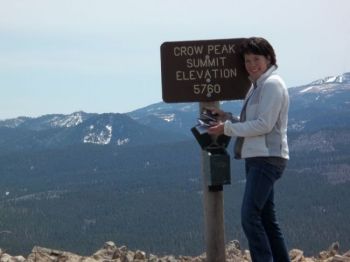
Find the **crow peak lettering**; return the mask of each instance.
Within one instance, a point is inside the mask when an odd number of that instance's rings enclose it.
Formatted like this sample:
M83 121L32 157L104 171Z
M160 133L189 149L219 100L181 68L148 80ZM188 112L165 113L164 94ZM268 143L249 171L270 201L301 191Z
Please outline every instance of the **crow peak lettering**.
M214 55L220 55L235 54L236 52L235 48L235 44L216 44L214 45L195 45L185 46L187 45L180 46L176 46L173 48L173 52L174 56L178 57L189 56L196 56L205 54Z

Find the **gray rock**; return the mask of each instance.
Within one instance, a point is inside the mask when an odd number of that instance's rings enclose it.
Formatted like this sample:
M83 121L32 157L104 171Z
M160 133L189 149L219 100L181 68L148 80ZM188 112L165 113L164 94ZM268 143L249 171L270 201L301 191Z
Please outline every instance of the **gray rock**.
M336 256L334 255L338 254L339 250L339 242L334 242L328 249L328 251L331 256Z
M3 253L5 254L1 254L0 261L1 262L9 262L13 260L11 260L12 258L9 254Z
M105 249L116 248L116 246L114 242L110 241L109 241L105 243L103 247Z
M104 244L103 248L99 250L92 255L93 258L97 260L112 260L115 255L115 253L118 249L114 242L110 241Z
M139 260L145 260L146 258L146 253L142 251L138 250L137 250L134 256L135 261L136 259Z
M304 257L303 255L303 251L298 249L293 249L289 252L289 256L292 262L299 262L303 261Z
M226 246L226 258L229 259L236 259L238 257L242 257L242 252L240 248L240 244L239 241L235 240L234 241L230 241Z
M343 256L339 255L335 255L330 262L350 262L350 258L348 257Z

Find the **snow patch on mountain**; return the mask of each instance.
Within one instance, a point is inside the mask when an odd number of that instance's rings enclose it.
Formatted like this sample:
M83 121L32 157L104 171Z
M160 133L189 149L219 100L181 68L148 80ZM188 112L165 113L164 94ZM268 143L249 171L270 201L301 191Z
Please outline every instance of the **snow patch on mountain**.
M9 128L15 128L19 126L24 123L27 119L30 119L27 117L17 117L19 118L4 120L0 121L0 126L1 126Z
M21 196L17 196L14 198L8 199L5 201L10 202L18 202L22 201L39 200L46 200L59 199L60 197L68 192L68 190L48 190L50 191L35 193L29 194Z
M118 138L117 141L117 145L120 146L124 145L130 142L130 140L131 139L127 138L122 139Z
M332 92L336 90L346 90L350 89L350 72L341 75L335 76L330 76L314 81L307 85L299 91L300 94L309 93L314 93L327 94Z
M196 111L196 110L198 106L198 105L195 104L197 103L188 103L188 104L181 107L180 108L179 110L183 112L191 112Z
M156 114L156 116L162 119L167 122L171 122L175 120L175 116L176 117L174 113L170 113L172 114Z
M4 120L0 120L0 126L11 128L16 128L22 126L32 130L42 130L52 128L67 128L76 126L80 124L84 121L89 117L87 113L81 112L75 112L69 115L57 114L46 115L39 117L35 118L27 117L20 117L12 119Z
M314 86L308 87L298 92L300 93L304 93L312 89L313 88L315 87Z
M51 126L54 127L65 127L67 128L79 125L80 124L83 122L83 118L81 112L76 112L74 113L63 117L61 116L56 116L50 120Z
M331 83L326 83L319 85L308 85L303 88L300 91L299 89L299 94L313 93L316 94L328 94L333 93L339 91L346 90L350 90L350 83L348 84L341 84L333 82ZM318 99L319 98L315 99L318 100Z
M112 126L107 124L103 130L90 133L88 135L84 136L83 141L85 143L91 143L96 144L105 145L110 143L112 138ZM89 127L91 131L95 129L93 125L92 125Z
M295 122L295 120L292 120L290 121L291 123L289 127L292 130L296 131L300 131L304 129L306 124L309 121L304 120Z
M311 86L306 87L306 88L298 92L301 93L316 93L327 94L332 92L336 89L339 90L342 88L338 86L340 85L335 84L331 83L333 84L326 84ZM350 90L350 85L348 87Z
M350 83L350 72L348 72L341 75L335 76L329 76L322 79L317 80L310 83L309 85L321 85L329 83Z

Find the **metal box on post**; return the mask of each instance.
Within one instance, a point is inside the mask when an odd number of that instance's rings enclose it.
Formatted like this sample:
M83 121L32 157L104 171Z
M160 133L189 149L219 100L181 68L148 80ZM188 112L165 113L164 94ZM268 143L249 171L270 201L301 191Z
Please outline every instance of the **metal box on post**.
M230 157L225 148L221 147L210 147L205 151L204 156L205 160L203 165L205 175L207 178L207 185L212 188L218 186L226 185L231 183L230 168Z
M229 184L231 183L230 168L230 157L226 150L231 138L225 135L220 135L213 141L212 137L207 133L200 133L197 127L193 127L191 130L197 141L201 147L203 151L203 168L204 174L206 178L206 183L209 188L209 191L219 191L223 190L223 185Z

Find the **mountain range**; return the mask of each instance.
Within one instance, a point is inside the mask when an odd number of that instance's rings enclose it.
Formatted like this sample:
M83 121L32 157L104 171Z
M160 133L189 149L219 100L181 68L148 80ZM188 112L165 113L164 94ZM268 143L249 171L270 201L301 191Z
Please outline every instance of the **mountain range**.
M195 124L199 109L198 103L168 104L161 102L125 114L111 113L101 114L78 112L67 115L59 114L42 116L37 118L21 117L0 121L0 247L8 249L12 253L25 253L30 251L32 246L39 245L86 254L97 248L101 242L111 240L153 253L200 254L203 250L202 186L200 172L200 149L189 130ZM290 99L289 128L288 134L291 154L288 169L279 183L276 196L282 224L290 248L298 247L310 253L323 249L336 240L345 246L350 247L349 205L350 165L350 72L337 76L324 78L302 86L289 88ZM239 239L244 246L244 236L240 227L239 208L244 185L243 165L241 161L232 160L232 185L225 187L225 224L227 239ZM220 102L221 108L238 115L243 101Z
M172 141L178 141L191 136L188 130L194 125L199 109L198 103L184 103L168 104L161 102L134 111L126 114L112 113L97 114L93 113L75 112L69 115L58 114L46 115L37 118L21 117L5 120L0 120L1 136L0 146L12 142L11 135L24 140L16 140L16 144L22 149L34 147L52 148L81 143L88 143L104 145L108 144L123 145L135 145L153 143L160 143ZM349 98L350 72L338 76L328 77L313 82L304 86L289 88L291 103L290 111L289 130L298 131L315 127L325 127L335 125L339 126L348 124L342 121L349 109ZM231 101L229 102L221 102L222 109L232 112L238 116L243 101ZM151 137L157 137L157 141L152 141Z

